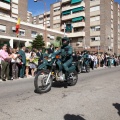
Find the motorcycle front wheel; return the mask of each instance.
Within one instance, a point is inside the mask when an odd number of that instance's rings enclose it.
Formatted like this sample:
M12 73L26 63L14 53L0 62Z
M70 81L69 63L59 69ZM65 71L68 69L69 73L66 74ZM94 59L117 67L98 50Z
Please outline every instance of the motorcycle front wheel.
M35 92L38 93L45 93L50 91L52 86L52 80L51 76L48 75L50 74L49 70L42 70L38 72L35 77L34 82ZM49 77L48 83L46 85L47 78Z
M68 84L70 86L72 86L76 85L76 84L78 80L78 75L77 71L73 71L75 72L71 72L69 76L68 75L69 79Z

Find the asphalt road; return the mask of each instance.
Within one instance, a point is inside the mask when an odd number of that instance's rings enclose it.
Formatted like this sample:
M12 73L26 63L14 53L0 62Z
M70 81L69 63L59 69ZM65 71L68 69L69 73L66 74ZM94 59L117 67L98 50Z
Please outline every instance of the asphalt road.
M79 75L79 80L76 86L72 87L64 88L63 85L59 84L54 85L49 93L43 94L42 95L34 93L34 89L33 78L31 79L26 79L16 80L12 81L0 82L0 120L120 120L120 67L109 68L96 70L89 73L83 73Z

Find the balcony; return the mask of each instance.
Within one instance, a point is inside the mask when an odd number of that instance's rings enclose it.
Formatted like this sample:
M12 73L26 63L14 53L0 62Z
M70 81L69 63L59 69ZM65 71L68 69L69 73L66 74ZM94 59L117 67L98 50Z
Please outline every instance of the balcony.
M59 20L55 20L54 19L53 24L58 23L62 22L61 21L60 18Z
M85 3L83 2L80 3L82 4L76 5L74 6L73 4L71 7L71 5L64 7L62 7L62 11L64 11L76 8L81 6L85 7Z
M90 26L95 26L100 25L100 21L92 21L94 22L90 22Z
M91 41L90 44L90 46L100 46L100 41Z
M71 1L70 0L62 0L62 3L66 3Z
M10 15L8 14L0 13L0 16L5 17L9 17L10 19Z
M81 12L77 13L64 16L62 16L62 20L65 21L63 20L67 20L80 16L84 16L85 18L85 12Z
M58 3L53 4L54 9L55 7L59 7L61 4L61 2L56 2Z
M5 3L0 1L0 8L3 8L5 10L10 10L10 4Z
M46 18L47 21L51 20L50 19L50 17Z
M90 12L90 16L96 16L100 15L100 10L92 12Z
M57 12L53 12L53 16L60 15L62 13L59 11L55 11Z
M12 8L12 13L17 14L18 14L18 9L16 9Z
M95 6L100 5L100 0L95 0L97 1L91 1L90 3L90 7L91 7Z
M18 0L12 0L12 2L18 4Z
M79 22L75 23L72 23L73 28L76 27L85 27L85 22ZM62 26L62 29L64 29L64 23Z
M90 31L90 36L100 36L100 31Z
M85 37L85 32L76 32L72 33L68 33L68 35L67 36L71 38L78 37Z

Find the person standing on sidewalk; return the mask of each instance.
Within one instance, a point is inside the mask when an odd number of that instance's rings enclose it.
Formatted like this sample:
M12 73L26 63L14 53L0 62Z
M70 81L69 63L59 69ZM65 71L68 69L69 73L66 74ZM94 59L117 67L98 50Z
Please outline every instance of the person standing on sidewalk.
M12 78L14 79L18 79L18 70L17 59L19 55L18 55L16 51L18 50L14 49L12 51L12 57L11 61L12 67Z
M2 67L1 70L1 79L4 81L6 81L6 77L9 81L10 80L9 71L9 64L12 57L11 55L10 57L7 51L7 46L5 43L0 51L1 67Z
M27 48L23 47L21 48L23 49L19 50L18 55L19 53L22 58L22 65L20 67L20 78L24 78L25 72L26 59L25 50Z

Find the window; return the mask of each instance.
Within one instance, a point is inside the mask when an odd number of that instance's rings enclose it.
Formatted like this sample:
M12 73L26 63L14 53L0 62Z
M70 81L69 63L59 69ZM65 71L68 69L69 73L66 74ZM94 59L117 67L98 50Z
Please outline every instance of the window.
M91 7L90 10L90 12L92 12L100 10L100 6L94 6L96 7Z
M12 6L12 8L18 9L18 5L13 3Z
M95 31L100 31L100 26L95 26L90 28L92 29L90 30Z
M100 16L94 16L96 17L91 17L90 20L91 22L98 21L100 20Z
M56 7L58 8L54 8L54 12L60 11L60 7Z
M21 29L19 29L19 35L24 36L25 36L25 30Z
M0 32L6 33L6 26L4 25L0 25Z
M37 36L37 32L36 31L32 31L31 33L31 37L35 38Z
M91 40L92 42L96 41L100 41L100 37L92 37Z

